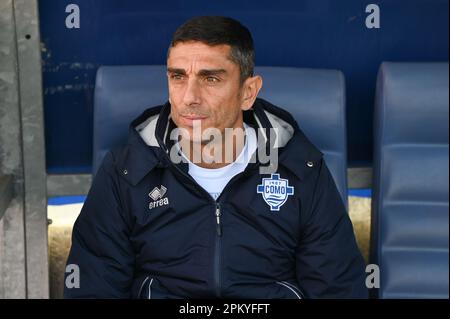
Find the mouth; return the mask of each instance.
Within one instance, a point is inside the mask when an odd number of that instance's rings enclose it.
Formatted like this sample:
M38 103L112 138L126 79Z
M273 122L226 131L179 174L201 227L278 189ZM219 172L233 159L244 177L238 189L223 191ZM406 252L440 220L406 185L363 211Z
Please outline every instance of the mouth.
M196 121L201 121L207 119L207 116L201 115L189 114L185 114L187 115L181 115L181 119L184 124L190 126L192 126L195 120Z
M182 115L183 118L190 120L200 120L208 118L206 116L198 115Z

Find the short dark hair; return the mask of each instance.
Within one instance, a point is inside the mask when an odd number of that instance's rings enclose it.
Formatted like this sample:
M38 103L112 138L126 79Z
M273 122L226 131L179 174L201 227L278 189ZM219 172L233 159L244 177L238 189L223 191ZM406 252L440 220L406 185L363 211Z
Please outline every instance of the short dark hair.
M211 46L225 44L231 46L230 59L240 67L240 80L242 84L248 77L253 76L254 68L254 51L253 40L250 31L238 21L229 17L215 16L199 16L191 19L186 22L177 29L172 39L167 55L168 58L170 53L170 48L175 46L178 42L198 41Z

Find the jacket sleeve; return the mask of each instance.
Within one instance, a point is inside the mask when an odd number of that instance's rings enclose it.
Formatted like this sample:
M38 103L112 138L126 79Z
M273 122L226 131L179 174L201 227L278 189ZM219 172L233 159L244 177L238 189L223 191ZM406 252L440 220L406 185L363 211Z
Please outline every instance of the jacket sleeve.
M314 187L314 191L306 207L302 207L301 218L301 236L296 255L297 264L296 269L298 283L307 298L368 298L368 291L365 285L365 262L357 246L351 222L331 174L323 159L318 164L320 165Z
M130 223L119 196L120 192L118 178L113 166L113 155L108 152L94 179L87 197L80 214L75 223L72 234L72 244L68 259L67 265L75 265L79 270L79 287L68 287L67 282L71 280L66 266L64 293L64 298L130 298L130 287L133 279L134 261L135 257L129 238Z

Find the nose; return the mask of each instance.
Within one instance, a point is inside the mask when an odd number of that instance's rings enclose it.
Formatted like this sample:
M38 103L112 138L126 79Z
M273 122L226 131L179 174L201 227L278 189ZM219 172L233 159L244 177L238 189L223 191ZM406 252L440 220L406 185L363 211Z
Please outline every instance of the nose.
M201 99L201 92L199 84L195 78L189 78L187 82L183 98L183 101L185 105L195 106L196 105L200 105Z

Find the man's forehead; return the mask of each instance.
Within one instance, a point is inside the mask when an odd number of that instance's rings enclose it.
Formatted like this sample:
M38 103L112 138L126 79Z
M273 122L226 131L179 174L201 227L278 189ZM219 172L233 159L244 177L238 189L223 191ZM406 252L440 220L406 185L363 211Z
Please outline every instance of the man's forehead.
M211 64L210 67L215 67L217 63L221 63L225 64L232 63L230 59L230 53L231 47L225 44L212 46L196 41L191 41L189 42L182 42L177 44L171 48L167 62L169 67L181 67L174 64L194 62L206 64Z

